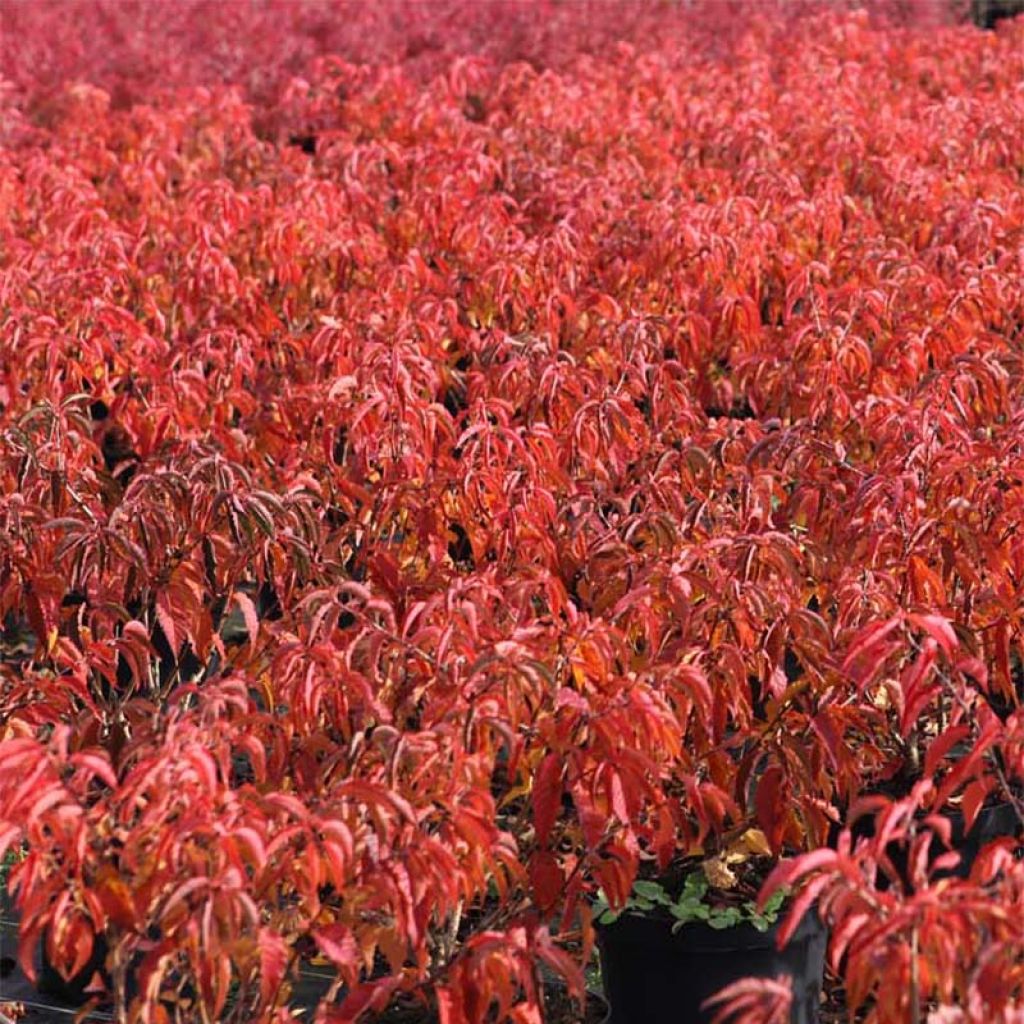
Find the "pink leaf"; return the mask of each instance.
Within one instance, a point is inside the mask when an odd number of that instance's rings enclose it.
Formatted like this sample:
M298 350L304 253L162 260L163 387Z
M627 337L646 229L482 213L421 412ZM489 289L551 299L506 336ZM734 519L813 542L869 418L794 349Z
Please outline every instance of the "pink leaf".
M156 598L155 612L157 620L172 652L177 657L178 645L173 615L168 596L166 591L161 591Z
M792 979L784 974L776 978L743 978L727 986L702 1004L702 1010L717 1010L710 1024L782 1024L789 1021L792 1003Z
M948 620L941 615L913 613L907 616L909 622L928 633L939 645L948 658L958 646L958 641L952 626Z
M96 752L80 752L71 756L70 763L75 766L86 769L112 789L116 789L118 784L117 777L104 753Z
M259 622L255 607L251 599L244 592L236 590L233 595L233 599L238 606L243 616L249 640L250 649L254 650L259 630Z

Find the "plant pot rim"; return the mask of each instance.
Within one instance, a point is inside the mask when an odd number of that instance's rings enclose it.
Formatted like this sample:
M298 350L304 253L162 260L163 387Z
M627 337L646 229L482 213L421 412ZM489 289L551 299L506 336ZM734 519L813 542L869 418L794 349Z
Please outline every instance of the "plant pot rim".
M595 923L599 943L648 944L654 941L670 943L694 952L722 953L775 947L779 930L787 915L784 908L778 920L765 931L760 931L747 921L722 929L716 929L702 921L688 922L673 932L674 919L665 914L644 914L631 911L624 912L613 922L607 924ZM816 910L806 911L789 942L800 942L811 935L823 931L825 927Z

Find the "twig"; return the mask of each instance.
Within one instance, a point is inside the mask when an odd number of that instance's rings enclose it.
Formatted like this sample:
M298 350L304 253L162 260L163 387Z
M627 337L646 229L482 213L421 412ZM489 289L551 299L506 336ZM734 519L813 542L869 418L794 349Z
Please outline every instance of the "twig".
M920 1018L920 982L918 956L919 946L919 934L917 925L915 924L911 937L910 991L910 1019L913 1024L919 1024Z

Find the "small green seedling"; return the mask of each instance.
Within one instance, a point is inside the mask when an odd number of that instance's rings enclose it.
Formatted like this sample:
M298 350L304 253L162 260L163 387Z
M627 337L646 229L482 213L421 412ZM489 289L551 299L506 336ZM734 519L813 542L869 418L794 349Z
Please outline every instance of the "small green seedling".
M674 900L659 882L636 880L631 894L622 910L614 911L609 906L603 892L599 892L595 910L598 924L612 924L623 913L646 914L664 912L673 918L673 932L690 922L703 922L715 929L722 930L746 923L752 924L758 931L765 932L777 921L786 895L782 889L774 893L760 912L755 901L745 901L741 904L716 905L707 901L709 886L703 871L697 870L686 875L679 897Z

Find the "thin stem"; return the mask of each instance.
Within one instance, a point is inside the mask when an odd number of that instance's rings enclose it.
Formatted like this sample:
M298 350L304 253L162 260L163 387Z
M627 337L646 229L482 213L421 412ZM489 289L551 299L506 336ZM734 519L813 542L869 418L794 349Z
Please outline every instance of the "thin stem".
M920 1001L920 978L918 958L919 948L919 932L916 923L911 934L910 993L910 1021L914 1024L918 1024L921 1018Z

